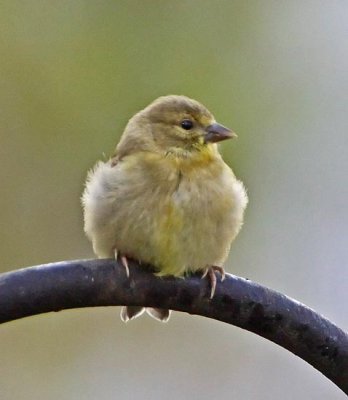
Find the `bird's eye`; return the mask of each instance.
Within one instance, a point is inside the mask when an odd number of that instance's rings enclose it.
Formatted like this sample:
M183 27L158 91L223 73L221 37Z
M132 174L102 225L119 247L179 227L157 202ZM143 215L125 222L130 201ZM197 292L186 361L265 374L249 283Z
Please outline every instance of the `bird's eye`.
M193 123L192 121L188 119L184 119L181 123L181 127L186 130L189 130L193 128Z

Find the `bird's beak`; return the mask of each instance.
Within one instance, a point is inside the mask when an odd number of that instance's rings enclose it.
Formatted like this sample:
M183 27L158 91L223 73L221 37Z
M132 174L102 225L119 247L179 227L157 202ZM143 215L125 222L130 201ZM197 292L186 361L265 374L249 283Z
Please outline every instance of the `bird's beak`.
M237 137L237 134L230 129L220 124L215 122L207 127L205 130L206 134L204 135L205 143L215 143L224 140Z

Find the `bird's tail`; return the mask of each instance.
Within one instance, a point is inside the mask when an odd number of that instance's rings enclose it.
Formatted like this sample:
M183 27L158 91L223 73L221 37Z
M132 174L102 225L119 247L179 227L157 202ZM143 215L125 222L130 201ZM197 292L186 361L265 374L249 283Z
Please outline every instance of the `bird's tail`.
M161 322L166 322L170 319L171 310L159 308L146 308L139 306L124 306L121 310L121 314L120 314L122 322L127 322L138 317L143 314L145 310L151 317Z

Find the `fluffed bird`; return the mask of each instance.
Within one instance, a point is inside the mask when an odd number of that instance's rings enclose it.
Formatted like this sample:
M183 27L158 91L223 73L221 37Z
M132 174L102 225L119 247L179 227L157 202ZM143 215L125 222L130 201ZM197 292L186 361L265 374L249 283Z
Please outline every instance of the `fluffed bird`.
M84 229L93 246L95 254L100 258L118 257L129 274L127 260L131 258L154 266L159 276L170 275L180 277L199 271L210 279L211 287L210 298L214 296L217 270L224 279L225 273L223 267L232 243L242 226L244 213L248 200L245 188L241 181L237 180L232 170L223 160L218 150L217 142L236 137L235 133L217 122L207 108L198 102L185 96L169 95L157 99L130 119L116 148L115 154L106 162L99 161L88 175L82 201L84 212ZM121 318L125 322L138 316L144 312L144 307L126 306L121 309ZM146 308L147 312L153 317L164 322L169 319L170 310L158 308Z

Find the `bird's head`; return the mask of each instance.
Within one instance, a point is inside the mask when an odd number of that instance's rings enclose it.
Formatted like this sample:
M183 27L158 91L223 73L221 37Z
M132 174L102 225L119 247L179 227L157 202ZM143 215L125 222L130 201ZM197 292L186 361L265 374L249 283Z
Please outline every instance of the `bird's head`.
M170 95L158 98L143 110L138 113L129 121L122 138L117 148L117 152L123 154L129 153L129 149L160 152L166 154L173 153L179 155L185 156L202 151L220 141L230 138L236 137L236 134L231 130L216 122L214 117L205 106L196 101L185 96Z

